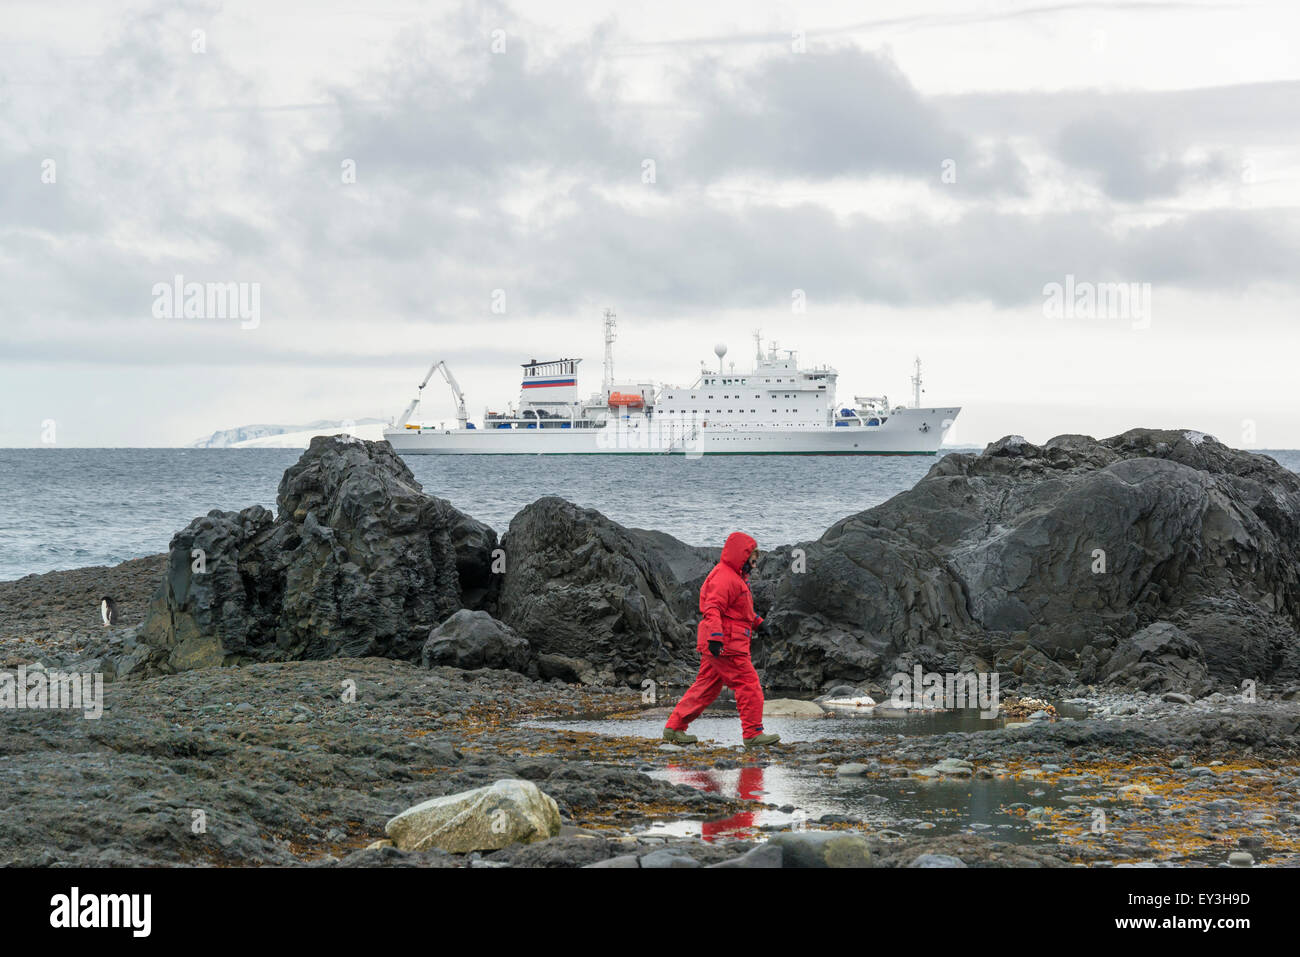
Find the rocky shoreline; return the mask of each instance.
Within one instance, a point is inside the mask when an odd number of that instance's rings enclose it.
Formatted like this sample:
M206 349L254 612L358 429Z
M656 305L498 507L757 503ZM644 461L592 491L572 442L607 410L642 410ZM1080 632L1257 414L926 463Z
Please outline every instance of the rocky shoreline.
M321 438L284 477L275 516L261 508L203 516L175 536L166 555L0 583L0 667L102 672L107 680L102 719L67 711L0 709L0 863L21 865L592 866L1293 866L1300 861L1300 712L1296 618L1300 602L1300 476L1196 433L1138 430L1102 442L1070 435L1037 447L1010 437L975 455L947 455L914 490L834 525L820 540L769 550L755 576L755 596L773 624L757 658L766 684L806 697L835 688L885 699L892 672L998 673L1005 691L1057 701L1063 716L950 733L896 735L864 718L758 756L708 741L684 751L617 729L661 714L692 674L694 595L716 555L553 498L524 509L503 537L422 490L386 444ZM1017 842L978 822L948 833L881 796L874 810L747 826L756 804L787 816L800 808L671 780L750 770L816 781L868 780L909 795L958 782L1021 787L1028 795L999 809L1030 832ZM559 826L538 840L466 853L394 847L384 825L415 804L504 781L531 782L556 802ZM710 840L649 824L740 820ZM113 594L122 617L111 630L98 623L98 597ZM574 717L603 721L601 735L565 727Z

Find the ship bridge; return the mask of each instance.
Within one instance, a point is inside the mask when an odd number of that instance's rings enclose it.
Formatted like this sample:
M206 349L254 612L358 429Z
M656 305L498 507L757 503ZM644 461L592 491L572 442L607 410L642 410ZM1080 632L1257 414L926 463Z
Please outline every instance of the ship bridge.
M521 405L547 405L556 404L568 406L577 401L577 367L581 360L576 358L564 358L555 360L539 361L534 359L522 364Z

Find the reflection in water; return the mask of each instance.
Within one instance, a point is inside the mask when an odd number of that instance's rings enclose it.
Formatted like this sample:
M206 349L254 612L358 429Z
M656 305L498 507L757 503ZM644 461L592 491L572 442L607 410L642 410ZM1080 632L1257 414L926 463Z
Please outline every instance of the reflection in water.
M816 824L823 815L848 815L878 829L923 830L938 834L976 830L995 840L1023 843L1045 836L1044 830L1021 814L1026 806L1051 804L1057 788L1039 782L1004 779L943 779L893 778L877 774L861 777L839 777L817 769L780 766L703 769L670 764L666 769L648 772L651 776L755 804L753 809L712 821L678 820L655 823L647 833L700 836L707 840L754 837L769 829ZM982 718L977 710L899 713L879 707L873 714L845 713L816 718L767 718L764 725L788 742L822 740L865 744L911 736L975 731L1004 726L1005 718ZM626 719L528 721L527 725L617 736L661 737L663 714ZM739 727L735 716L712 711L693 723L690 730L704 742L739 745Z
M877 776L837 777L806 769L791 769L773 765L732 769L700 769L669 765L666 769L649 772L650 776L732 798L755 802L755 808L714 821L677 820L653 824L646 833L699 836L707 840L720 838L752 838L763 830L815 824L824 814L848 815L876 828L929 831L936 834L973 830L982 832L991 839L1024 844L1046 836L1044 830L1011 807L1051 803L1058 789L1038 782L1007 779L956 779L930 780Z
M674 784L687 784L707 793L715 793L761 804L765 799L764 768L750 766L731 772L670 766L666 772L667 779ZM699 832L705 841L720 838L748 838L759 824L758 817L767 808L758 807L724 818L699 822Z
M981 718L977 710L925 712L899 712L878 708L874 714L831 714L817 718L794 718L766 717L764 723L766 730L780 734L785 742L824 740L875 742L885 738L988 730L1004 726L1008 722L1003 718ZM534 720L523 722L526 727L556 728L615 736L647 737L659 741L667 714L663 712L645 718L574 720ZM729 712L714 707L690 725L690 732L704 741L724 745L739 745L741 741L739 724L732 704Z

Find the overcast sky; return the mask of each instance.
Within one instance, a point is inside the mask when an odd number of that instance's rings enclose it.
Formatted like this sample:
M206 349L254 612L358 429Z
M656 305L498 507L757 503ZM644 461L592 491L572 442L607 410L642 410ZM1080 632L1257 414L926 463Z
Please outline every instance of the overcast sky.
M396 416L433 358L446 358L466 391L472 418L517 398L520 361L578 355L584 391L600 386L602 309L619 313L618 375L688 384L718 341L746 369L754 330L840 370L840 397L884 393L905 401L912 356L924 360L928 402L964 406L953 439L975 445L1015 432L1038 442L1065 431L1107 436L1135 426L1201 428L1238 447L1300 448L1298 293L1300 274L1300 3L1147 2L607 3L258 2L105 4L72 0L6 0L0 42L0 446L175 446L238 424ZM259 296L257 317L170 314L160 291L179 275L187 282L234 283ZM1131 302L1053 313L1051 283L1073 290L1132 288ZM451 395L433 385L425 412L451 419Z

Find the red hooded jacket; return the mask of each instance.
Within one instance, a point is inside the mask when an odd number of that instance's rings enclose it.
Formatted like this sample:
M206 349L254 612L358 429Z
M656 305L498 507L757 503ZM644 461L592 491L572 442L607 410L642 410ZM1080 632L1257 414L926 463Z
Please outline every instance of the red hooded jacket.
M708 653L708 641L723 641L723 655L746 656L750 654L750 643L753 630L763 619L755 614L751 592L741 568L756 548L756 540L743 532L734 532L726 539L719 562L702 583L699 605L703 618L697 629L697 650L702 654Z

